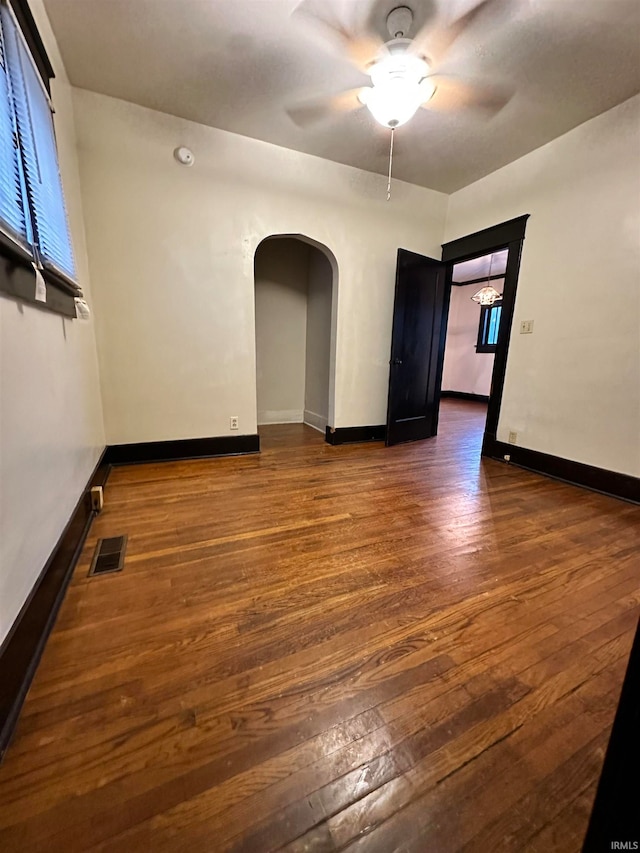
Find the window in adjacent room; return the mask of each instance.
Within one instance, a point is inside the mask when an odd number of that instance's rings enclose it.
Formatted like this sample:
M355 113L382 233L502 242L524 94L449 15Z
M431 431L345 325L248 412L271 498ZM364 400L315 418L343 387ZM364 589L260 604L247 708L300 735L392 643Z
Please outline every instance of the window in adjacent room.
M49 285L72 297L79 294L76 278L76 271L59 168L51 105L47 88L12 8L5 0L0 0L0 165L0 253L28 267L35 280L32 264L41 271L49 291Z
M493 305L481 307L479 327L476 351L479 353L495 353L497 346L499 328L502 310L502 301L498 299Z

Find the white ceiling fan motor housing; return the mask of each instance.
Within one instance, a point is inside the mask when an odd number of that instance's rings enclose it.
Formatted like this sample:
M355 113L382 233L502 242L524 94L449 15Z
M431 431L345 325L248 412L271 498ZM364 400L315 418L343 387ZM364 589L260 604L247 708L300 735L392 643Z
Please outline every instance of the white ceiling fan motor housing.
M414 17L411 9L406 6L401 6L392 10L389 14L386 21L388 31L392 39L399 38L406 38L412 26Z
M395 129L411 119L421 104L426 103L435 91L435 86L428 76L430 68L428 63L424 57L415 52L412 40L406 36L413 26L414 15L408 6L401 6L394 9L387 18L387 28L392 37L381 49L375 61L368 69L373 86L363 88L359 95L360 101L366 105L376 120L385 127Z
M423 58L410 51L411 41L403 38L398 38L387 43L382 49L378 60L370 67L369 72L373 85L382 85L393 80L403 80L417 85L429 73L429 65Z

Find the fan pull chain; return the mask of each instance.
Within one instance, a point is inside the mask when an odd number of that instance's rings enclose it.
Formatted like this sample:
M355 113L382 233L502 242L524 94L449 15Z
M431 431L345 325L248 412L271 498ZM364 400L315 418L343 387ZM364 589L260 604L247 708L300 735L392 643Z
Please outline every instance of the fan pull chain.
M387 201L389 201L391 197L391 184L392 168L393 154L394 136L394 132L395 128L392 127L391 130L390 151L389 164L388 183L387 190Z

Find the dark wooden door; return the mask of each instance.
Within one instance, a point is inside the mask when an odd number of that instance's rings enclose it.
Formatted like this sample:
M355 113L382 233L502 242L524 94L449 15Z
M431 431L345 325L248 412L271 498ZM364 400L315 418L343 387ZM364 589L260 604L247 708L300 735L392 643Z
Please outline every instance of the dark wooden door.
M438 261L399 248L398 253L390 367L386 445L433 437L437 432L444 345L450 289L446 281L446 265Z

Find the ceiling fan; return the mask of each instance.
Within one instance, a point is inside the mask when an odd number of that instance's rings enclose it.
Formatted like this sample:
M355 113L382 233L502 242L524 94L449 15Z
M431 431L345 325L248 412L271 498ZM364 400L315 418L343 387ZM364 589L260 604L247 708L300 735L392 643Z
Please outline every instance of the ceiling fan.
M507 86L489 86L438 72L438 68L455 40L470 27L479 14L490 7L503 6L505 0L472 0L472 5L464 14L444 25L432 25L433 3L429 1L426 18L416 27L416 13L406 4L391 9L384 21L390 39L385 42L370 21L355 26L346 26L331 10L326 0L303 0L294 11L294 16L312 25L364 74L368 75L371 84L294 106L287 111L295 123L302 127L313 125L337 113L355 110L365 106L379 124L392 130L391 139L388 196L390 198L390 180L393 151L393 131L410 120L420 108L441 111L470 109L493 115L506 104L513 93ZM412 0L413 4L424 4L425 0Z

